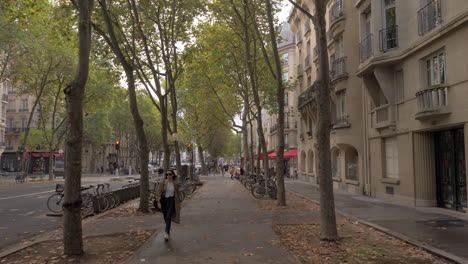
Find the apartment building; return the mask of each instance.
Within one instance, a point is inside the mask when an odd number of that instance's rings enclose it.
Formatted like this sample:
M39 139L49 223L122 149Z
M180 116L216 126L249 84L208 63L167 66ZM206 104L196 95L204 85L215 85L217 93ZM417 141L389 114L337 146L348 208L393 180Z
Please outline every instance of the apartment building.
M7 80L0 81L0 93L2 97L2 106L0 110L0 155L4 152L6 147L5 142L6 118L6 111L8 103L7 91L10 85L9 81Z
M327 22L327 38L330 63L332 117L333 125L331 135L331 147L333 180L335 188L342 189L352 193L362 194L365 190L362 155L364 151L363 124L363 116L361 79L352 71L359 66L359 54L353 49L359 38L355 31L359 24L359 17L353 1L336 0L328 2L326 18ZM297 9L293 9L289 18L292 31L296 34L297 74L297 80L300 93L298 100L298 108L301 114L299 125L299 174L301 179L317 183L317 155L318 151L316 139L314 135L316 121L318 117L316 99L315 82L317 77L318 57L315 35L310 19ZM303 1L301 6L313 13L314 11L313 1Z
M466 168L468 115L468 60L468 51L465 47L468 42L468 2L461 0L426 0L416 1L394 0L329 0L327 8L327 34L330 65L333 126L331 134L331 150L334 187L354 193L391 200L409 205L443 207L465 212L468 205ZM295 54L296 80L300 93L297 104L301 115L298 125L299 173L302 180L317 183L316 166L316 143L314 134L317 111L315 99L316 62L317 54L315 35L306 16L293 7L288 21L295 36L296 47ZM314 12L313 0L305 0L300 3L307 10Z
M468 43L468 2L464 0L430 0L414 1L392 0L368 0L355 3L358 11L360 44L360 63L355 72L362 80L366 118L365 125L368 141L366 160L368 167L366 174L366 183L370 185L372 196L399 201L419 206L437 206L463 211L468 207L467 191L466 160L468 137L468 67L468 51L466 47Z

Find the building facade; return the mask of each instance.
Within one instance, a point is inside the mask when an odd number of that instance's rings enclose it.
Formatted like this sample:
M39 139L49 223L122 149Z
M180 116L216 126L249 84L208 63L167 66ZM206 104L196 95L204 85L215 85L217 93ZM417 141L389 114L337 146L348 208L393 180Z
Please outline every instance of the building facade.
M461 0L426 0L416 1L394 0L329 0L327 7L327 36L330 67L333 126L331 134L331 153L334 187L353 193L382 198L409 205L443 207L465 212L468 205L467 190L466 162L468 135L468 69L468 51L465 47L468 42L468 2ZM295 53L292 58L296 73L292 81L296 83L298 92L297 107L300 113L297 135L299 158L298 170L301 179L317 183L316 166L317 146L314 135L317 112L314 83L316 79L317 57L315 33L308 18L294 7L288 21L295 36ZM313 13L313 0L300 1L303 7Z

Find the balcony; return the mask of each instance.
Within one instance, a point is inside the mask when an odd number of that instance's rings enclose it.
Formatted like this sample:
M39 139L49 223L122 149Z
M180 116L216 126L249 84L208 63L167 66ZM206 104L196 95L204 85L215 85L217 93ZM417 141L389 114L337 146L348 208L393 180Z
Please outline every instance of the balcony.
M372 116L373 128L380 129L392 126L396 125L395 124L395 106L391 104L387 104L375 108L372 112Z
M373 34L370 34L367 36L361 41L360 46L360 59L361 63L373 56L373 49L372 44Z
M16 109L6 109L6 111L7 113L16 112Z
M334 23L344 18L344 9L343 0L336 0L334 4L332 6L329 13L329 19L330 27L332 27Z
M8 94L16 94L16 90L10 90L9 89Z
M7 146L6 145L5 150L13 150L13 146Z
M352 125L350 124L349 120L349 116L347 115L343 115L338 117L337 117L334 123L333 124L333 129L348 128Z
M394 26L394 27L387 28L380 31L380 48L382 52L387 52L387 51L395 48L398 47L398 26Z
M441 6L441 0L435 0L431 1L417 12L418 18L418 32L420 36L422 36L429 32L442 23Z
M19 109L19 112L29 112L29 109L25 108L21 108L23 109Z
M300 45L301 44L303 39L302 37L302 33L300 30L296 35L296 45Z
M306 71L311 68L311 56L309 55L307 55L305 59L305 69Z
M314 85L311 85L308 89L299 95L298 100L298 109L300 109L310 102L311 102L315 95L315 92Z
M331 42L333 41L333 36L331 31L329 29L326 33L327 39L327 43L328 45L332 43Z
M11 128L6 128L5 133L8 134L16 134L25 132L25 128L18 128L15 127Z
M270 133L271 134L277 131L278 129L278 125L273 125L275 126L270 127L269 131Z
M303 70L304 72L302 64L298 64L300 65L297 65L297 77L299 77L303 76Z
M311 24L310 19L307 19L305 23L304 24L304 34L307 35L311 30Z
M449 104L448 99L448 87L437 87L429 89L423 90L416 93L416 97L418 105L418 111L415 118L418 120L422 120L427 119L436 118L441 116L450 114Z
M346 68L346 63L347 57L343 57L337 59L332 62L332 69L330 74L331 80L332 81L334 81L340 78L348 76L348 74Z

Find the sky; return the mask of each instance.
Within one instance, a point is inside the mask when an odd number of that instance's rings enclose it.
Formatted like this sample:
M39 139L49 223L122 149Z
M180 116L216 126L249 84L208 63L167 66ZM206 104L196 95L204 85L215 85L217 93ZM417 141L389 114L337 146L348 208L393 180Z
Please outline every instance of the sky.
M287 21L292 5L288 0L282 0L282 6L281 10L278 14L279 21L280 23L283 22Z

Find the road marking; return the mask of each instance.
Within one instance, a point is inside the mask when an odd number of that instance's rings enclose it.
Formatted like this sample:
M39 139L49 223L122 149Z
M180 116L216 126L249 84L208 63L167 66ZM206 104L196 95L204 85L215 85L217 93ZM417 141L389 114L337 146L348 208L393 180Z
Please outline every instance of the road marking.
M23 197L32 196L40 194L55 192L55 190L51 190L53 191L48 191L33 193L21 195L13 196L6 197L0 198L0 200L3 200L10 199Z
M30 211L32 212L25 213L24 216L30 215L31 214L35 212L36 211Z

